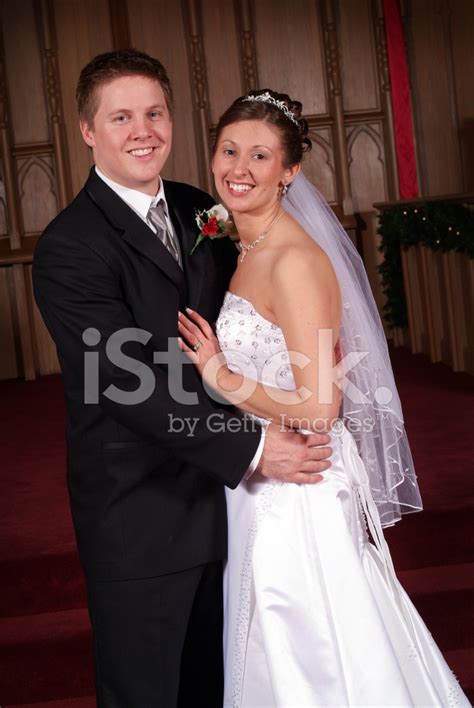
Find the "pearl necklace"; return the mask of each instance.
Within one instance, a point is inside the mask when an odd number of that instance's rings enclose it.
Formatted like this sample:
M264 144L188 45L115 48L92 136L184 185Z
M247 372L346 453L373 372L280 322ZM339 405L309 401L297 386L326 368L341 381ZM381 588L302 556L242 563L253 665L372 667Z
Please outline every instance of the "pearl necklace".
M282 217L286 212L282 209L271 222L265 231L260 234L257 238L247 245L240 242L240 246L242 254L240 258L240 263L242 263L248 253L252 249L264 240L272 228Z

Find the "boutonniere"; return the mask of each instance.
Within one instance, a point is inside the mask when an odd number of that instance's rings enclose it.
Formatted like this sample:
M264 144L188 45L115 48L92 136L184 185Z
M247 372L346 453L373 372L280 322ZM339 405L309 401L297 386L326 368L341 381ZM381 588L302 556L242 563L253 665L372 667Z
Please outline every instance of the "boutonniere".
M229 213L222 204L218 204L209 209L196 212L195 220L199 230L199 234L190 253L192 255L197 246L205 239L213 240L229 236L233 239L233 229L234 225Z

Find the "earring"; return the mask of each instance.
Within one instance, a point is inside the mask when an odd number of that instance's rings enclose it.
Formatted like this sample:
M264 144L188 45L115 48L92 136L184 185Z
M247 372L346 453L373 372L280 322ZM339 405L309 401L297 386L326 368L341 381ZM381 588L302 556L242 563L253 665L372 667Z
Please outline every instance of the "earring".
M282 198L286 196L288 192L288 184L284 183L283 184L281 190L281 196Z

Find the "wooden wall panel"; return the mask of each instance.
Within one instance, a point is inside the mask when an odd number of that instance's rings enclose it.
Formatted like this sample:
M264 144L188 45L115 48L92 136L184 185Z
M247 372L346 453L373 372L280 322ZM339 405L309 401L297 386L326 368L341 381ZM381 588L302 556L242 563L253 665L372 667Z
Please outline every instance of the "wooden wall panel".
M450 26L450 12L447 0L412 0L407 15L410 43L412 81L418 152L418 164L422 193L427 196L440 195L461 192L463 188L455 100L455 87L453 83L452 64L452 39L449 32Z
M349 162L354 208L355 212L363 212L370 211L374 203L385 200L387 196L386 178L383 141L380 125L374 124L359 124L352 127L348 132L348 140Z
M48 125L38 37L36 29L35 5L32 0L4 0L0 5L2 15L4 51L10 102L10 111L12 122L12 130L15 144L39 142L46 142L50 138Z
M465 370L474 375L473 319L472 306L474 265L466 254L462 254L452 251L438 254L424 247L417 246L402 250L402 258L408 317L410 324L410 343L413 353L422 351L430 356L431 361L444 361L456 371Z
M55 177L52 157L48 155L37 155L32 157L18 160L18 177L25 235L41 232L58 212L58 204L55 189Z
M259 0L255 5L255 31L260 88L268 87L278 91L288 93L291 97L301 101L306 115L325 114L328 110L325 75L322 56L323 46L321 23L317 4L312 0Z
M130 34L133 46L143 50L158 58L165 65L173 84L175 95L175 112L173 122L173 149L163 173L164 177L194 184L200 184L194 125L193 103L191 89L191 75L187 60L187 46L181 4L172 0L162 0L158 3L154 0L129 0L129 12Z
M371 11L371 0L338 0L338 33L341 58L343 101L345 111L372 110L379 108L379 92L377 82L377 67L374 42L373 21Z
M1 172L1 160L0 163L0 239L8 239L7 215L6 210L6 201L5 184L3 180L3 176Z
M383 259L379 248L381 239L378 233L379 222L378 221L378 213L371 208L368 212L360 212L361 218L366 226L362 231L362 249L364 257L364 263L375 301L380 312L381 312L386 300L383 290L378 268Z
M472 304L474 301L474 261L465 257L460 254L456 254L455 257L459 270L459 277L458 286L461 291L461 296L462 308L458 308L465 314L464 328L463 355L467 371L474 375L474 309Z
M32 325L34 332L34 350L36 370L41 375L46 375L58 373L60 369L56 348L47 330L33 297L31 266L27 268L27 288L31 305L31 313Z
M466 0L451 0L450 4L452 10L450 20L455 88L457 116L463 175L463 192L474 191L474 67L474 3Z
M383 301L377 269L380 260L374 202L397 198L397 180L382 0L84 0L3 0L0 11L4 51L0 50L0 134L3 148L0 185L0 251L8 256L0 273L0 334L6 338L0 358L0 378L58 370L54 347L33 304L28 266L28 246L70 196L82 187L91 165L91 153L80 138L74 91L81 68L96 54L130 44L159 58L169 71L175 89L174 146L163 176L212 189L209 167L209 145L218 116L238 96L253 88L272 87L302 101L314 149L304 160L304 172L341 214L351 219L354 211L361 213L366 226L362 234L365 263L379 308ZM422 190L427 195L474 189L474 54L471 47L474 30L474 2L470 0L401 0L412 78L416 141ZM7 260L18 248L26 253L25 259ZM439 264L433 260L433 282L442 275ZM67 146L61 140L62 121L66 128ZM54 34L57 39L57 73L55 63ZM441 347L448 338L448 332L440 334Z
M16 348L14 323L12 309L11 293L12 287L11 274L11 268L0 268L0 380L18 377L21 373L18 368L16 354Z
M34 345L32 333L32 319L31 315L32 305L31 294L28 287L28 275L23 264L17 263L6 269L12 272L13 285L12 289L11 300L12 304L15 334L18 341L17 357L21 360L22 366L22 373L26 380L31 380L35 378L36 370L34 356Z
M309 135L312 142L312 150L304 156L303 168L306 176L318 189L328 202L333 203L337 202L337 186L336 171L334 161L334 153L332 141L332 133L329 127L325 128L321 127L316 130L310 130Z
M58 38L58 57L63 101L64 113L71 169L72 192L77 193L82 187L87 177L92 162L90 149L85 146L79 130L75 96L75 90L80 70L95 55L112 49L112 44L108 4L107 0L54 0L55 19Z
M447 319L446 306L446 300L443 296L443 289L442 266L443 254L436 252L430 252L431 269L429 273L430 293L430 302L433 315L433 349L438 357L437 361L443 359L446 361L448 356L447 350L446 331L446 323Z
M240 38L237 31L233 0L222 0L217 4L212 0L202 0L203 37L205 50L209 93L210 115L212 124L216 125L220 116L235 99L244 93L240 60Z

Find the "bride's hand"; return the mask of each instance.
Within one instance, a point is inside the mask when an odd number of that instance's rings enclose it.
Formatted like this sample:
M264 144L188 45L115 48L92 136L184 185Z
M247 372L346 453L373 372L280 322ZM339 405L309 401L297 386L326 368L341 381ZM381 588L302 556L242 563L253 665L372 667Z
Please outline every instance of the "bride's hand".
M186 353L199 372L202 378L215 387L218 382L223 368L227 369L225 357L220 348L217 338L208 322L196 312L186 307L186 314L178 312L178 329L180 334L179 345L182 351Z

